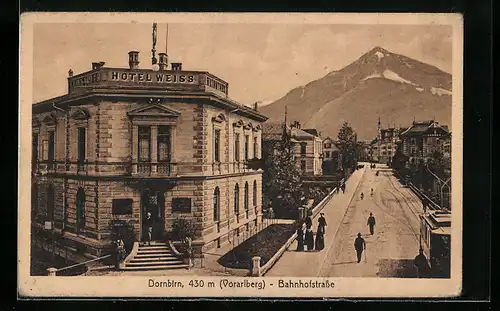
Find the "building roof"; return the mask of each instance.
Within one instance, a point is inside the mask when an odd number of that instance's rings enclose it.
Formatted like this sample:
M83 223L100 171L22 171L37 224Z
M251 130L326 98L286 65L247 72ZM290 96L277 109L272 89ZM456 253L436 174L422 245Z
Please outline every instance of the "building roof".
M301 138L312 139L317 136L312 134L311 134L308 132L307 132L304 130L296 128L292 128L291 131L291 136L297 138Z
M437 121L431 120L427 120L425 121L413 122L411 126L400 134L400 135L404 135L421 134L431 128L439 128L445 131L445 132L449 132L448 127L449 126L443 125L439 125Z
M315 129L304 129L302 130L308 133L318 137L320 136L317 130Z

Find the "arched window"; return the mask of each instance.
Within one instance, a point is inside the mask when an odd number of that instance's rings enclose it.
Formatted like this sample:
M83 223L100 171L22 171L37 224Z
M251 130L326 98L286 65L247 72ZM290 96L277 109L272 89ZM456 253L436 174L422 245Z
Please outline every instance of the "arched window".
M52 221L54 220L55 200L55 194L54 187L53 185L49 185L47 189L47 201L46 205L47 219L48 221Z
M239 219L238 220L239 209L239 186L240 185L236 184L234 190L234 213L236 216L237 222Z
M31 200L31 216L33 222L36 218L38 211L38 184L34 184L32 185Z
M213 202L213 218L214 222L219 222L220 220L220 192L219 187L216 187L214 191Z
M258 182L254 181L253 186L253 206L256 207L257 207L257 183Z
M248 218L248 214L249 196L249 187L248 182L245 183L244 194L244 209L246 217L247 218Z
M77 193L76 200L76 217L77 231L79 231L85 228L85 192L83 188L79 188Z

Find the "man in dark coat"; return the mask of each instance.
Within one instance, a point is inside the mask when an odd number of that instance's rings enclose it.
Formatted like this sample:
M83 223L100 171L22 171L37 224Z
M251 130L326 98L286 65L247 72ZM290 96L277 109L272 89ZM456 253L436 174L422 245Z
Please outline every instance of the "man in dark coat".
M372 213L370 213L370 215L368 219L367 224L369 226L371 235L375 234L374 233L374 227L376 223L375 219Z
M152 240L153 226L153 220L150 212L147 212L146 218L143 220L143 224L146 229L147 235L147 241L150 246Z
M357 255L357 262L360 263L362 256L362 251L366 249L366 245L365 240L361 237L361 233L358 233L357 237L354 244Z
M326 233L326 228L324 228L328 225L327 224L326 220L324 216L324 213L320 213L320 216L318 220L318 227L322 227L323 233Z
M417 271L417 277L419 278L426 277L427 275L427 259L423 253L423 249L421 247L419 250L419 254L415 257L414 262L414 266L416 267Z

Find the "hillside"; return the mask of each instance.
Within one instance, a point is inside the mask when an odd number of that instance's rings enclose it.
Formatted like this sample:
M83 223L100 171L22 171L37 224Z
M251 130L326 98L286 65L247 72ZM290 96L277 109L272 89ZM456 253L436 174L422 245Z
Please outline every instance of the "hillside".
M363 140L373 139L376 134L377 122L380 116L383 126L397 124L406 125L414 119L430 119L434 117L442 124L451 125L451 75L437 68L402 55L395 54L377 46L354 62L340 70L328 74L320 79L313 81L302 87L296 88L277 101L261 108L262 113L270 117L270 121L283 119L285 109L287 105L288 121L297 120L309 128L316 128L326 136L336 136L339 127L344 121L348 121L358 133L358 137Z

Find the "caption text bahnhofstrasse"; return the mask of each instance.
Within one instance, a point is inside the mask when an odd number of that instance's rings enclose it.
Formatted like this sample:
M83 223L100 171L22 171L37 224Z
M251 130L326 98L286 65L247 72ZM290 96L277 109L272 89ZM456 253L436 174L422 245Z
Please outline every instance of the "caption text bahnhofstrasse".
M219 282L211 281L207 281L199 279L193 279L186 283L186 282L173 280L168 279L168 280L159 281L152 279L148 279L148 287L161 288L184 288L186 284L190 288L214 288L218 285L219 289L231 289L246 288L244 289L252 288L262 290L266 288L266 281L263 279L254 279L234 280L223 278ZM267 284L270 287L287 288L291 288L295 289L300 288L309 288L318 289L322 288L329 289L333 289L335 285L334 281L326 280L293 280L279 279L276 284L268 281Z

